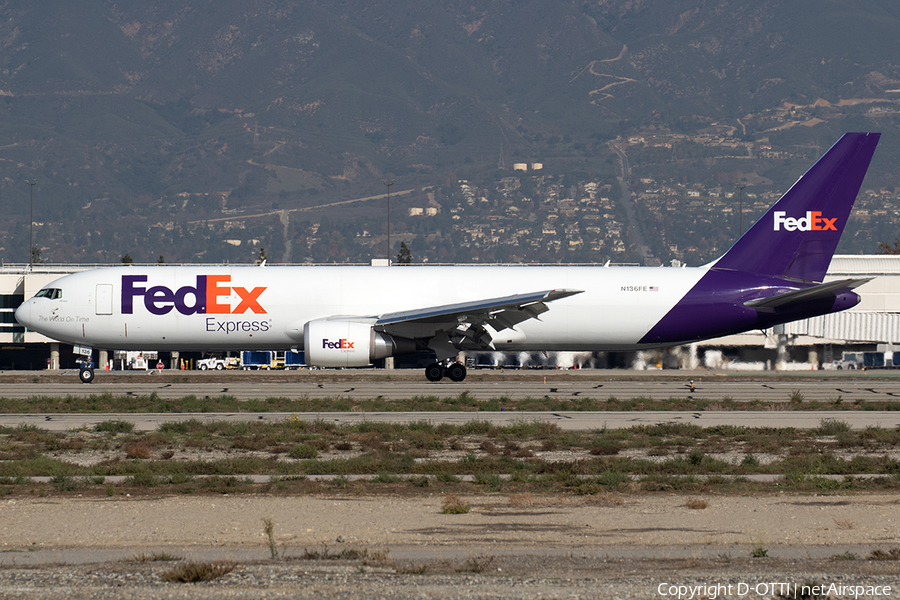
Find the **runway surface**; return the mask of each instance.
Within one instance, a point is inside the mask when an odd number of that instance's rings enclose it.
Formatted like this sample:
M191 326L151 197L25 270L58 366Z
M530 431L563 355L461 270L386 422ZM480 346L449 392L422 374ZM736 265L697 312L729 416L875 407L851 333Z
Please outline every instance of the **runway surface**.
M3 382L0 391L3 397L21 399L40 396L63 397L86 397L104 394L136 396L155 395L163 399L174 399L192 395L199 397L231 396L239 400L274 398L302 399L311 398L341 398L359 400L375 398L394 400L418 397L454 398L462 394L484 401L501 398L516 400L531 398L622 400L641 398L660 400L675 398L715 401L730 399L737 402L788 402L799 395L803 400L852 402L857 400L900 402L900 380L872 377L779 379L772 377L687 377L679 380L654 380L644 376L630 380L551 376L544 379L449 382L432 383L415 379L338 381L310 379L291 381L273 374L269 380L263 374L252 381L241 380L226 372L215 381L197 381L175 382L179 377L145 377L106 383L100 374L93 385L80 384L74 374L71 381L27 383Z

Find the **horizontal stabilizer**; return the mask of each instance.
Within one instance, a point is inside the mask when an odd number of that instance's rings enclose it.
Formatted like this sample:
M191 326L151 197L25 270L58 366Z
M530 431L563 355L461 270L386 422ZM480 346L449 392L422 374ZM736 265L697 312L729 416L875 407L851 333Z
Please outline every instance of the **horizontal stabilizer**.
M743 304L750 308L766 310L783 309L787 307L824 299L836 296L849 291L873 279L874 278L861 278L859 279L846 279L820 284L806 289L789 292L766 298L748 301Z

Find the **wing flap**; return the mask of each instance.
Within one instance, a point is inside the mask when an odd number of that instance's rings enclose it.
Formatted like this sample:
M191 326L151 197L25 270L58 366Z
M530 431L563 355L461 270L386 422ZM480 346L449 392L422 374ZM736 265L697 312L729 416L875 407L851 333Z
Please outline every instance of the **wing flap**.
M805 303L816 300L820 300L836 296L853 289L873 279L874 278L862 278L858 279L846 279L824 283L808 288L776 295L771 297L752 300L744 303L745 306L756 309L765 310L783 309L789 306Z

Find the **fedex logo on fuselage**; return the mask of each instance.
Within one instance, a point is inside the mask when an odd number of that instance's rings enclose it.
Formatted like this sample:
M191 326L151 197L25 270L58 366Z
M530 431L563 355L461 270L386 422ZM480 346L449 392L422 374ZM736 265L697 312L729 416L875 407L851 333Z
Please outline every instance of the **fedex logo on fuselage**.
M774 211L774 231L780 231L782 224L785 231L837 231L835 223L838 218L824 218L821 211L807 211L806 216L800 218L786 217L786 211Z
M203 314L242 314L249 310L256 314L268 314L259 302L259 297L268 288L258 287L251 289L230 285L231 275L197 275L195 286L184 286L174 290L162 285L147 288L139 284L148 281L148 275L123 275L122 280L122 292L121 305L123 314L133 314L135 297L143 297L143 303L148 312L155 315L166 315L174 309L182 315ZM231 295L232 291L239 296L240 302L233 308L227 300ZM224 302L219 299L226 297Z
M323 339L322 349L354 349L355 342L352 342L346 339L342 339L335 341L331 341L327 339Z

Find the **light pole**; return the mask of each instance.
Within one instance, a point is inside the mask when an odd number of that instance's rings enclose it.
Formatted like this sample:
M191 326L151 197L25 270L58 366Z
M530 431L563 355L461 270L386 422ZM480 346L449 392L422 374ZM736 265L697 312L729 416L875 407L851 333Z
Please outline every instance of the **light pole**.
M739 238L742 234L742 195L743 189L747 186L746 185L742 186L738 186L739 190Z
M36 178L32 181L25 180L30 187L30 234L29 257L29 271L33 271L34 254L33 233L33 226L34 222L33 215L33 188L36 183Z
M394 182L393 178L390 182L384 181L383 182L387 187L387 253L388 265L391 261L391 252L390 235L391 231L390 224L390 188Z

